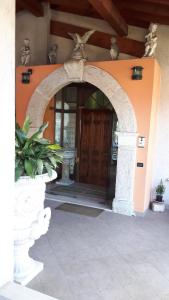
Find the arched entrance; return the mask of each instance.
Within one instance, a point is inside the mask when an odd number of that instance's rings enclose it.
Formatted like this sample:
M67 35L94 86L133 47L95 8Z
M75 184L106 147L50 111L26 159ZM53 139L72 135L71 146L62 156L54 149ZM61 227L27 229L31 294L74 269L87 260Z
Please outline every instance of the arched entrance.
M133 201L135 172L136 152L137 125L134 111L128 96L116 80L105 71L92 65L85 65L82 78L78 68L74 74L73 78L69 76L63 67L62 67L51 73L48 77L44 79L36 89L31 98L27 111L27 115L29 115L32 121L32 132L43 123L43 119L46 108L51 98L61 89L72 82L87 82L92 84L99 88L107 97L115 109L119 121L118 144L118 154L117 171L115 195L112 208L114 212L130 215L134 215L134 199Z
M56 182L47 186L47 197L56 199L55 200L103 209L108 209L112 208L112 200L115 196L115 191L116 171L118 148L118 139L116 133L118 129L118 121L116 113L108 98L97 87L86 82L74 82L59 91L49 103L44 118L44 122L49 122L49 126L45 133L46 137L60 145L64 150L64 160L63 165L57 168L58 176Z

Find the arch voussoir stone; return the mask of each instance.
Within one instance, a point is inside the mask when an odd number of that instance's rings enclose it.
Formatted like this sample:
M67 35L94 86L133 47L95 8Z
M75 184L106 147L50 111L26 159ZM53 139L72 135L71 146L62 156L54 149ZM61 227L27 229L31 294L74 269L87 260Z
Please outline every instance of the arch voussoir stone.
M39 85L36 89L31 98L28 106L27 113L32 121L32 131L33 131L42 124L46 108L53 96L61 89L72 82L88 82L98 87L108 98L115 110L118 118L118 126L119 130L118 135L119 137L117 171L116 181L115 196L112 206L113 212L129 215L134 215L134 202L133 198L134 192L135 165L136 161L136 151L137 129L137 124L134 110L127 94L117 81L108 73L102 69L99 68L92 65L85 65L82 78L79 77L78 67L74 74L74 78L70 77L63 66L59 68L47 76Z

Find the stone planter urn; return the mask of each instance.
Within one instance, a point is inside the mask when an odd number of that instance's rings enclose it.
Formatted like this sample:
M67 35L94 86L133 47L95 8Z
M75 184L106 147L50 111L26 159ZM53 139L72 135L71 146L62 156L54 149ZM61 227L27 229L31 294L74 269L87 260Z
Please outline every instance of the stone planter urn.
M15 191L14 214L14 281L23 285L25 285L35 277L39 272L43 270L43 263L33 260L29 255L29 250L34 244L37 239L48 231L49 224L51 216L51 212L50 207L44 208L44 206L46 183L56 178L58 176L53 170L52 177L49 177L48 174L37 175L34 179L27 176L21 177L15 184Z

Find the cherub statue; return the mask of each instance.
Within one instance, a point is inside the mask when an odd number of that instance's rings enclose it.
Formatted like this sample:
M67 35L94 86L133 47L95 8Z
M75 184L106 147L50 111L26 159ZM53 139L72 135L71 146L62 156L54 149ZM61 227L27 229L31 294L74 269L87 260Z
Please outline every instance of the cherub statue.
M50 64L56 64L57 62L57 45L55 44L53 44L50 49L48 55L49 60Z
M146 41L145 46L145 50L144 57L153 57L155 53L155 50L157 46L157 38L156 34L157 28L157 24L151 23L149 27L149 31L147 35L145 37Z
M24 41L24 45L25 46L21 47L20 52L21 50L21 64L26 66L29 65L30 65L31 55L30 44L30 40L27 38L25 38Z
M85 45L90 37L95 31L96 30L89 30L91 31L87 31L83 36L81 36L77 33L67 33L71 36L75 43L75 48L74 46L73 52L71 58L77 60L87 60L87 56L85 52Z
M117 60L119 55L119 49L116 42L116 38L114 37L112 37L111 40L111 46L110 53L112 60Z

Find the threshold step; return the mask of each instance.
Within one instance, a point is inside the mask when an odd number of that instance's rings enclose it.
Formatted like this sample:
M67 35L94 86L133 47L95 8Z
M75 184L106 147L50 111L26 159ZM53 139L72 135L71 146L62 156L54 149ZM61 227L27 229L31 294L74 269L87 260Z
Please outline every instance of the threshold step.
M0 300L35 300L33 299L40 300L59 300L57 299L52 297L41 293L26 287L22 286L18 284L10 282L1 288L0 289Z

